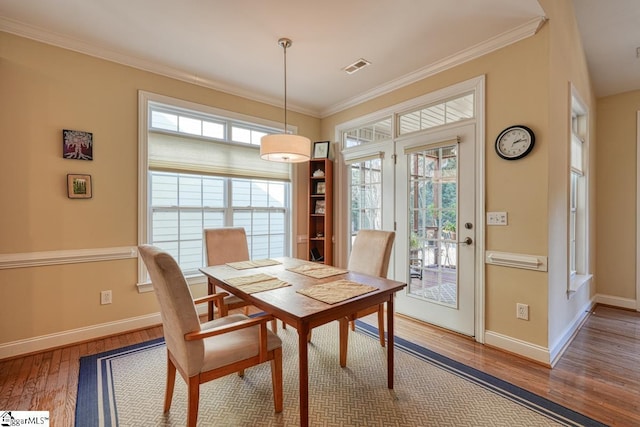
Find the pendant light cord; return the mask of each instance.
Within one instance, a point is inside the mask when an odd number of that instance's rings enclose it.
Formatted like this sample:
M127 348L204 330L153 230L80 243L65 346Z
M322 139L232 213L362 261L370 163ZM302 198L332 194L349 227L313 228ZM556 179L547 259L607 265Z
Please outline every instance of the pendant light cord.
M287 134L287 61L286 56L287 48L287 44L286 41L283 45L284 51L284 134Z

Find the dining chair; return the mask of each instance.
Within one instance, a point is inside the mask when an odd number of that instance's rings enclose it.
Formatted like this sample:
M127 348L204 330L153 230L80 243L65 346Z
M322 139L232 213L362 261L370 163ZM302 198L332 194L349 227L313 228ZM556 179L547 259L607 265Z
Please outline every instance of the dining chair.
M148 270L159 305L167 351L167 377L164 407L164 413L169 412L171 405L177 369L187 384L188 396L187 426L196 426L198 416L200 384L237 372L244 375L244 369L270 361L271 366L274 407L276 413L282 412L283 407L282 343L279 337L267 329L266 324L273 316L261 316L250 318L242 314L233 314L200 324L195 304L223 298L226 293L214 294L194 300L185 278L178 264L170 254L157 247L149 245L140 245L139 252ZM240 412L246 408L239 408Z
M233 262L246 261L250 260L245 229L241 227L223 227L221 228L214 228L204 229L203 234L205 246L207 262L207 266L219 265ZM227 316L229 310L240 308L244 308L244 314L247 315L249 303L233 294L228 293L229 295L224 298L224 304L220 304L216 307L221 317ZM215 285L210 280L210 292L215 294L216 290ZM209 312L209 319L213 319L213 313Z
M222 227L204 229L203 234L207 260L207 266L219 265L229 263L250 260L246 232L243 227ZM221 317L227 316L229 311L234 309L243 308L245 315L248 315L248 308L250 304L246 301L233 294L227 292L228 296L220 303L216 305L218 312ZM209 278L210 293L215 293L216 289L215 285ZM214 318L212 309L214 304L209 304L209 320ZM277 321L274 319L272 323L272 330L277 333Z
M353 244L348 263L348 270L358 273L381 277L387 277L388 270L391 252L395 236L395 232L376 230L368 230L364 229L359 231ZM377 312L379 337L381 346L385 347L384 322L384 304L379 304L357 312L349 318L352 331L355 329L355 319Z

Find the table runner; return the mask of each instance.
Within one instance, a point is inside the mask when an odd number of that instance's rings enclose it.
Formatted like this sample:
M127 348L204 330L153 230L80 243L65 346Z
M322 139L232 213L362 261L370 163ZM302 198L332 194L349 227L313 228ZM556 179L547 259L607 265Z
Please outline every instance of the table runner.
M317 285L296 291L299 293L328 304L333 304L347 300L373 291L379 289L373 286L366 285L344 279Z

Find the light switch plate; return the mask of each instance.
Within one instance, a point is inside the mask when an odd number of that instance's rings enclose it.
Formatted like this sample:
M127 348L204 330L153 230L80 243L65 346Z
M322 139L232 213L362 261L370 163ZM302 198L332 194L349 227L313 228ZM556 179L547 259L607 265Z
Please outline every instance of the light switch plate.
M499 225L506 226L507 224L507 212L487 212L487 225Z

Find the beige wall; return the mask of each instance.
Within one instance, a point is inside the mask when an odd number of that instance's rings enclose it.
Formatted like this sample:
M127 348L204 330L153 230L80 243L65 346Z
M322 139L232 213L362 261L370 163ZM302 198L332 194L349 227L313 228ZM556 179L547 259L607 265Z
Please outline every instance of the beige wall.
M506 227L486 227L486 250L542 255L547 255L547 188L548 104L549 30L546 25L537 35L452 69L322 120L322 138L334 140L334 126L355 118L481 75L486 75L486 154L486 211L508 211L510 224ZM547 342L547 273L493 266L486 266L486 329L545 347ZM505 128L514 124L523 124L532 128L536 134L536 146L532 153L524 159L513 162L502 160L495 154L494 145L495 137ZM530 321L515 321L516 302L530 304Z
M541 3L549 19L550 41L549 51L550 63L549 71L548 148L548 212L549 278L548 289L549 347L553 348L567 332L567 327L586 311L595 288L595 280L579 289L575 294L568 295L569 269L568 227L569 219L570 122L571 116L571 83L588 109L591 131L589 136L591 168L589 179L595 179L594 154L596 139L593 133L595 122L595 102L573 8L572 1L563 1L546 0ZM589 212L591 237L595 236L595 191L589 195L590 207ZM592 238L589 259L594 260L595 240ZM594 266L592 261L589 272L593 273Z
M637 167L636 163L637 141L637 113L640 109L640 90L597 99L597 138L599 142L596 153L597 183L597 210L598 224L597 229L596 268L600 279L597 283L597 293L606 296L614 301L618 298L623 305L626 300L635 300L639 297L636 293L636 223L638 216L636 190Z
M137 191L138 89L281 122L281 109L92 57L0 32L0 139L2 147L0 158L0 193L2 197L0 228L0 254L132 246L137 245ZM0 326L0 344L155 313L157 308L153 293L138 294L135 284L137 280L136 259L26 268L0 269L0 300L7 309L2 310ZM94 161L62 159L62 128L94 132ZM91 200L69 200L66 193L66 177L68 173L92 174L94 195ZM319 119L290 112L289 123L297 126L300 133L315 139L319 134ZM113 305L99 305L99 292L106 289L113 290ZM306 176L306 169L299 174ZM304 212L297 216L304 219Z
M333 129L336 125L479 75L486 75L486 177L486 211L508 211L509 225L505 227L485 227L486 250L549 256L549 273L486 265L485 270L486 303L485 310L486 330L547 348L555 342L581 312L593 293L593 287L585 287L577 297L567 299L568 267L568 172L570 99L569 82L573 83L589 107L594 104L586 63L580 41L571 1L541 0L541 4L549 20L535 36L460 66L337 114L322 121L322 139L334 139ZM536 148L526 159L510 162L498 158L494 151L495 136L504 128L518 123L531 127L536 134ZM515 320L515 307L518 302L528 304L530 308L530 321ZM592 212L590 225L593 237L595 233L595 212ZM595 194L591 193L591 203L595 207ZM595 255L594 250L590 255L593 267ZM591 140L593 151L596 137Z
M590 257L598 272L598 293L629 299L635 298L635 234L628 231L620 235L617 227L635 231L635 180L627 173L635 167L635 111L640 109L640 91L598 100L597 133L593 94L579 44L570 0L540 0L550 19L537 35L457 67L321 120L290 112L290 122L313 140L334 140L335 125L480 75L486 75L486 211L508 211L508 227L486 227L486 249L549 256L549 273L493 266L486 266L486 329L508 338L550 348L594 291L591 287L578 298L566 299L568 147L569 81L573 83L591 109L592 169L597 180L597 213L599 220L597 226L597 252ZM131 246L137 244L137 90L144 90L276 121L282 118L278 108L6 34L0 32L0 136L3 150L0 159L0 189L4 208L0 216L0 254ZM0 270L0 301L16 309L1 311L0 344L146 315L157 311L153 293L139 294L136 289L136 259L92 263ZM502 161L494 153L495 136L504 128L518 123L531 127L536 134L536 148L527 158L514 162ZM92 131L95 139L94 162L61 159L61 130L65 128ZM68 200L64 181L67 173L88 173L95 179L93 200ZM307 166L296 168L294 193L298 200L306 200ZM515 320L515 302L530 304L530 321ZM306 209L297 209L295 235L306 234ZM99 306L99 290L113 289L114 304ZM306 257L306 244L296 244L298 257ZM595 192L590 201L595 206ZM591 228L596 228L593 214Z

